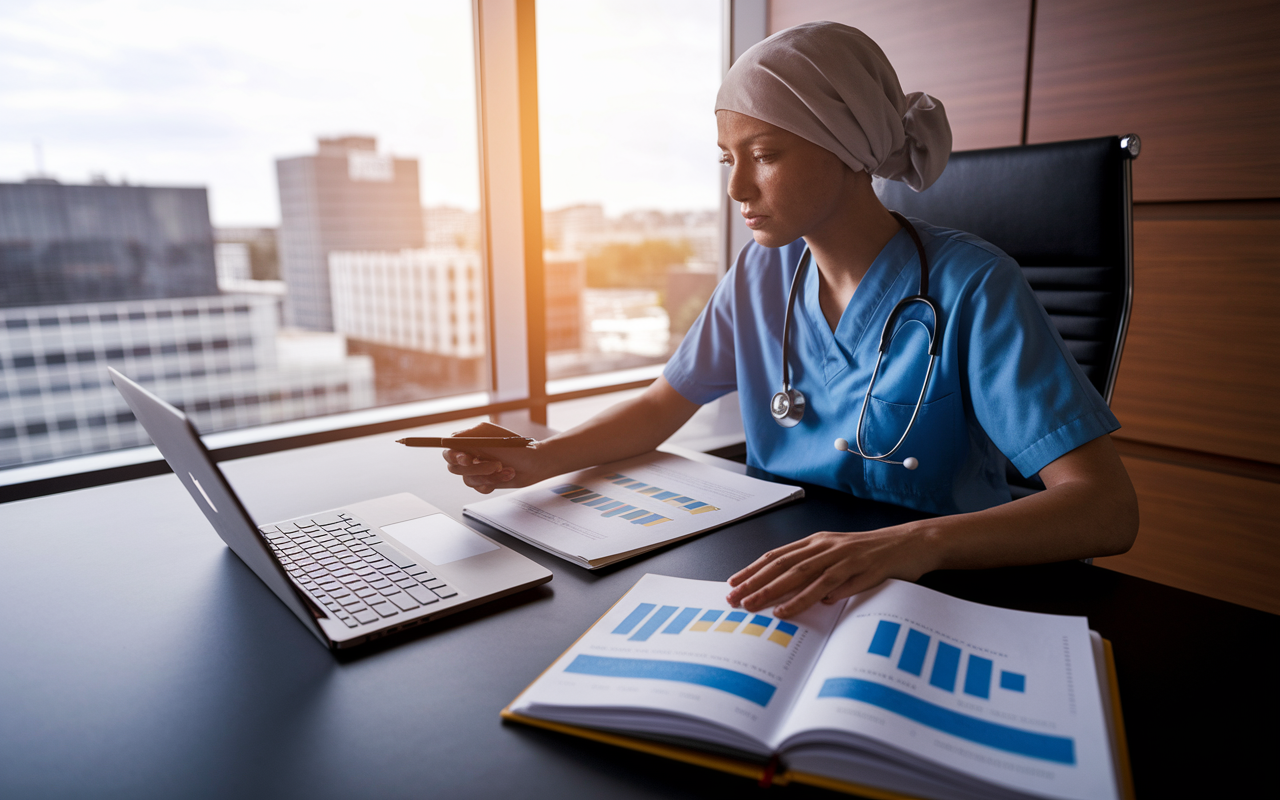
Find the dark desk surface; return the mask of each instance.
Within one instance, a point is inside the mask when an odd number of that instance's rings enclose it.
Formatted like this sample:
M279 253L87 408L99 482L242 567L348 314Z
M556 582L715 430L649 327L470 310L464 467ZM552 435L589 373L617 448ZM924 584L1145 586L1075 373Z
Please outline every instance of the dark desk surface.
M495 533L556 573L550 585L442 621L419 633L341 660L325 650L222 544L172 474L0 506L0 797L341 797L698 797L757 790L743 779L525 727L501 724L497 713L645 572L721 580L766 549L821 529L865 529L909 519L912 512L818 490L805 501L615 568L592 574ZM1219 795L1225 785L1262 785L1265 756L1275 743L1277 617L1078 563L925 577L924 584L967 599L1021 609L1083 615L1114 645L1137 790L1144 797ZM445 473L438 455L397 448L385 437L373 437L232 462L223 466L255 517L265 522L410 489L458 517L469 496ZM802 786L769 790L781 798L822 794Z

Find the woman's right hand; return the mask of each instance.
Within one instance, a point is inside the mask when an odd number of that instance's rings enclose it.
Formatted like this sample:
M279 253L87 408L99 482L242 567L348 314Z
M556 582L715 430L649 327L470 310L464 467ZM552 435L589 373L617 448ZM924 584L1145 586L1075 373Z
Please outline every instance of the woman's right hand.
M465 484L486 495L496 488L516 488L530 485L555 474L545 451L539 452L540 442L523 448L477 448L470 450L451 449L444 451L443 456L451 473L462 476ZM481 436L488 437L521 435L502 427L486 422L469 429L453 433L454 437Z

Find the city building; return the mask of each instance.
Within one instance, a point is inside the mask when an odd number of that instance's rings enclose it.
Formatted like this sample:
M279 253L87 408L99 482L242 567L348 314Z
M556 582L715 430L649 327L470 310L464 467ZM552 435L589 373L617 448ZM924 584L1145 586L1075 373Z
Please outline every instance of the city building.
M589 322L589 345L591 351L608 356L639 356L651 359L663 359L669 354L669 317L659 302L659 292L646 289L604 289L588 288L583 293L584 313Z
M437 206L423 209L424 239L426 249L455 249L478 250L480 238L480 220L478 212L449 206Z
M351 352L372 357L375 368L378 404L390 404L484 389L487 385L487 327L484 286L479 252L458 249L436 250L413 249L394 252L334 252L329 256L335 330L346 338Z
M20 183L0 183L0 308L98 301L122 301L217 294L213 236L205 188L157 187L100 184L88 185L64 185L48 177Z
M486 329L483 282L479 254L473 251L413 249L396 252L335 252L330 254L330 281L333 288L333 314L335 331L351 339L460 359L482 358L486 351Z
M0 308L0 468L151 443L110 380L105 367L112 365L188 413L202 433L340 412L374 405L372 365L368 358L347 356L338 336L310 334L329 341L309 343L277 338L277 299L262 296L218 295L197 297Z
M334 330L329 279L329 253L336 251L393 251L424 246L423 211L420 202L418 161L378 153L374 137L351 136L319 139L317 154L276 160L281 216L279 235L280 272L287 286L284 313L285 325L318 331Z
M544 255L546 350L550 353L571 350L579 350L583 345L584 319L583 294L586 287L586 275L585 262L581 254L546 251Z
M543 219L544 244L549 249L565 251L588 252L608 230L609 226L602 206L598 204L580 204L551 211L544 212Z

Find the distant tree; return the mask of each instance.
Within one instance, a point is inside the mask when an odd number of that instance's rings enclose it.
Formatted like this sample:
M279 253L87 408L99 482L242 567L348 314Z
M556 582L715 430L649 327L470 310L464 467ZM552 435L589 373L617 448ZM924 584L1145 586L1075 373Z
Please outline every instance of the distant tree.
M586 258L586 281L588 286L596 288L624 287L654 289L664 293L666 286L665 277L668 270L685 264L695 251L689 240L648 239L635 244L619 242L605 244L588 254Z

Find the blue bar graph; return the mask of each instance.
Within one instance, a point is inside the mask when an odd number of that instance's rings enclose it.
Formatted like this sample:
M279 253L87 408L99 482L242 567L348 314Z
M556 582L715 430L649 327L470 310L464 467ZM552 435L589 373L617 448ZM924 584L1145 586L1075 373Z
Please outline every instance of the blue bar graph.
M645 603L641 603L611 632L615 634L627 635L656 607L655 604Z
M1076 764L1073 739L1020 729L968 716L920 699L901 691L875 682L853 678L831 678L825 682L819 693L819 697L845 698L866 703L896 714L928 727L977 743L1005 751L1060 764Z
M1000 688L1018 692L1025 692L1025 676L1021 674L1002 670L1000 674Z
M698 613L702 609L696 608L685 608L676 617L662 632L665 634L680 634Z
M647 641L652 634L656 632L661 625L673 614L678 610L679 606L663 606L645 622L635 634L630 637L629 641Z
M944 642L939 641L929 683L934 686L949 692L954 692L961 653L960 649Z
M964 687L964 693L989 700L993 661L971 654L968 658Z
M914 629L909 629L905 644L898 662L898 669L917 676L921 675L930 640L929 636Z
M565 672L607 677L655 679L703 686L726 692L763 707L767 706L776 690L775 686L753 676L724 668L688 662L648 659L608 657L581 654L575 657Z
M948 692L955 692L962 652L960 648L939 640L929 678L930 685ZM932 637L910 627L897 664L898 669L916 676L921 676ZM989 700L994 663L990 660L970 653L963 686L965 694ZM895 622L880 620L870 642L868 652L888 658L892 653L902 626ZM1000 688L1025 694L1025 674L1000 670Z
M899 623L881 620L878 625L869 648L870 653L887 657L891 655L894 646L901 627Z

